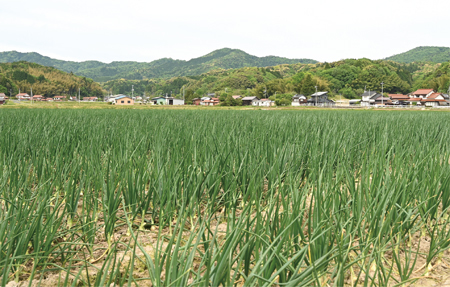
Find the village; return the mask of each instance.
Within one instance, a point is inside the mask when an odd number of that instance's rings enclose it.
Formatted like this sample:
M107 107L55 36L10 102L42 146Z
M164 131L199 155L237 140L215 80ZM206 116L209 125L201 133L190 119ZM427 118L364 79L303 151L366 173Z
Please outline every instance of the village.
M448 94L441 93L437 92L432 89L419 89L407 95L399 94L389 94L386 96L381 93L374 91L366 91L360 95L361 99L341 100L331 99L327 91L314 93L308 97L302 94L297 94L292 97L291 106L308 106L331 107L339 106L360 107L390 106L405 107L450 107L450 99ZM121 94L107 96L102 99L97 97L63 96L59 95L52 97L45 97L41 95L30 95L27 93L20 93L11 98L0 92L0 105L5 104L9 100L19 103L24 102L61 102L65 101L80 102L97 102L101 101L109 103L113 105L133 105L137 104L154 105L166 105L175 106L187 104L185 100L165 95L160 97L130 96ZM269 107L276 106L276 102L268 98L259 98L256 96L249 96L233 95L232 98L236 105L262 107ZM223 105L223 101L218 98L215 93L209 93L203 97L192 99L192 105L197 106L214 106Z

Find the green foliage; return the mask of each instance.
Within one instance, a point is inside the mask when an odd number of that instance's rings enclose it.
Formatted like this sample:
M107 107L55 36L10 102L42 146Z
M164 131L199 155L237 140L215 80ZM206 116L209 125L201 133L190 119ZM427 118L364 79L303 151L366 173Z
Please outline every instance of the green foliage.
M225 106L242 106L242 100L240 99L235 99L230 95L228 96L227 96L225 100L220 103L220 105Z
M301 93L308 96L315 93L316 87L315 89L316 84L311 75L311 74L308 73L304 78L300 84L301 88Z
M265 67L283 64L305 63L303 64L316 63L316 61L308 59L290 59L272 56L264 57L258 57L250 55L240 50L226 48L214 51L204 56L186 61L164 58L149 63L133 62L129 61L125 62L114 62L107 64L96 61L77 62L57 60L34 53L4 52L0 53L0 62L9 62L26 61L54 67L67 72L72 72L78 75L91 78L98 82L104 82L117 79L138 80L160 78L167 78L194 75L199 75L212 70L223 69L233 69L245 67ZM268 71L276 77L282 76L274 71Z
M337 286L400 286L414 284L438 269L445 269L450 243L449 223L450 199L450 124L447 113L438 112L314 110L292 111L201 110L129 109L88 110L6 109L0 108L0 281L2 286L42 285L61 286Z
M345 87L347 88L342 88L339 92L341 95L348 99L356 99L358 95L356 94L354 90L349 87Z
M387 58L385 59L402 63L425 62L441 63L445 62L450 61L450 48L444 47L424 46L426 47L418 47L406 52L399 54Z
M74 95L78 94L78 89L81 89L81 96L103 96L103 91L99 84L94 82L92 79L77 76L60 71L55 68L43 66L37 64L24 62L16 62L14 63L8 63L0 64L0 86L3 86L2 90L7 89L5 93L9 95L10 89L13 94L17 94L19 89L26 92L33 88L33 93L46 96L65 95Z

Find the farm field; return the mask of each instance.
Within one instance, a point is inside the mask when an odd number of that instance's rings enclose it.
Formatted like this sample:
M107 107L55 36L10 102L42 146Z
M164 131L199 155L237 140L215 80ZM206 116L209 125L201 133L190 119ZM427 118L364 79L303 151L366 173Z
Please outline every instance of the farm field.
M450 113L410 111L311 110L278 111L274 110L90 109L12 109L0 109L0 284L11 286L336 286L378 286L439 285L447 282L450 273Z

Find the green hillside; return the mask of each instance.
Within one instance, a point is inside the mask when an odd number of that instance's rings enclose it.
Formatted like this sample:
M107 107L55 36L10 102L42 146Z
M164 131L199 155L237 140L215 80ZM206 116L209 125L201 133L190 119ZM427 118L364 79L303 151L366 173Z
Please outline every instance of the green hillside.
M199 75L206 72L217 69L224 69L248 67L262 67L273 66L282 64L307 63L316 63L317 61L306 59L291 59L273 56L261 57L252 56L240 50L225 48L214 51L204 56L186 61L167 58L160 59L149 63L127 61L113 62L108 64L96 61L75 62L58 60L43 56L37 53L22 53L14 51L0 53L0 63L7 63L21 61L26 61L57 68L66 72L72 72L78 75L90 78L98 82L104 82L111 80L123 78L130 80L137 80L159 78L169 78L177 76L186 76Z
M442 63L445 62L450 61L450 48L444 47L430 47L432 46L426 47L418 47L406 52L399 54L386 58L386 60L390 60L395 61L401 63L426 62Z
M81 92L81 96L101 96L103 91L100 85L91 79L64 72L52 67L43 66L38 64L25 62L17 62L13 63L0 63L0 93L4 93L9 96L11 94L16 95L19 91L29 93L32 87L34 95L38 94L46 96L63 95L67 96L78 94L79 88Z
M254 95L261 98L267 96L277 99L291 96L296 93L301 93L309 96L315 92L315 85L319 91L329 91L331 95L337 96L339 94L347 98L356 98L365 90L381 90L380 82L384 82L384 93L410 93L416 85L413 75L421 76L419 86L428 87L432 85L437 90L445 88L445 81L436 84L432 82L433 76L427 75L436 71L436 67L432 67L425 72L423 65L413 64L401 64L390 61L380 60L375 61L367 59L348 59L331 63L303 64L286 64L265 68L251 67L223 70L215 70L197 76L185 77L176 77L168 79L130 80L119 79L103 83L104 89L114 94L122 93L129 94L134 84L134 94L158 95L171 94L177 96L181 96L184 87L186 99L188 102L194 98L210 93L216 93L216 96L225 97L232 95Z

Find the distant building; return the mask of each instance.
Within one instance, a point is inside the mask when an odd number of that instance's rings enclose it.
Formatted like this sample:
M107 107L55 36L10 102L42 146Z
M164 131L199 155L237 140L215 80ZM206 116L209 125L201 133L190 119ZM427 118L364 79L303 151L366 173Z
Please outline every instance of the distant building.
M292 106L299 106L305 104L307 104L307 97L305 95L301 94L297 94L293 96L292 101Z
M200 105L201 101L201 99L199 98L194 98L192 101L193 105Z
M154 105L184 105L184 101L183 99L179 99L172 97L156 97L151 100Z
M32 98L33 101L40 101L45 98L41 95L34 95Z
M243 98L239 95L233 95L232 98L235 100Z
M4 93L0 93L0 105L6 104L6 95Z
M130 97L124 95L122 96L116 97L114 100L114 104L117 105L134 105L134 100Z
M61 101L66 97L62 96L54 96L53 99L55 101Z
M433 89L419 89L412 93L410 97L413 98L427 98L434 93L435 93Z
M376 92L377 91L366 91L362 94L361 95L361 106L367 106L374 105L376 99L382 96L381 94Z
M328 92L318 92L313 94L312 94L310 99L307 102L309 105L322 106L334 105L336 103L333 101L328 99Z
M408 102L410 98L408 95L398 94L390 94L388 95L392 102L396 105L401 104L405 102Z
M246 97L242 98L242 105L253 105L253 101L259 101L260 99L258 97L254 96L248 96L250 97Z
M15 99L22 100L30 100L31 96L26 93L20 93L15 96L17 98Z
M255 106L262 106L267 107L274 106L275 104L275 102L270 100L271 99L262 99L258 100L252 101L252 105Z
M156 98L152 98L151 101L153 105L165 105L166 102L165 97L154 97Z

